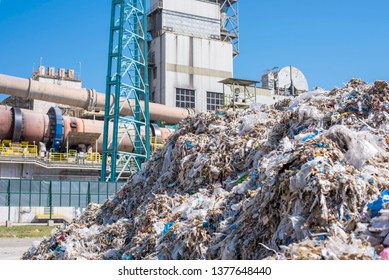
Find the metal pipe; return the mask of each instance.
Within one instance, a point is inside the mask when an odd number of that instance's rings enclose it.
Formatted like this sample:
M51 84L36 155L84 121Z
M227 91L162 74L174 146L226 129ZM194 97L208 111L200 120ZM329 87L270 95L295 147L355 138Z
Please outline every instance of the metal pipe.
M34 99L81 108L90 111L95 110L100 111L104 110L105 100L105 94L97 92L94 90L78 89L74 89L52 84L42 83L38 81L0 74L0 93L2 93L27 99ZM195 111L191 109L177 108L155 103L149 103L150 113L150 119L156 121L162 121L171 124L176 124ZM129 115L133 115L131 108L127 102L125 102L121 114L126 116ZM131 106L135 106L135 100L129 100ZM111 105L113 102L113 98L111 95ZM145 106L141 100L141 107Z
M36 142L53 143L53 133L50 131L53 126L52 124L53 120L46 114L40 113L25 109L21 109L22 117L22 129L18 139L14 139L16 142L27 141L31 143ZM67 116L62 116L62 124L63 132L61 141L64 145L70 132L89 133L100 133L100 136L97 140L97 144L100 153L102 146L104 121L75 118ZM12 140L15 120L12 111L4 108L0 108L0 140ZM119 148L123 151L133 152L133 143L135 136L126 134L119 146ZM159 128L161 136L161 140L165 140L174 130ZM112 124L109 129L110 133L112 132ZM152 129L150 133L154 133ZM82 145L86 143L78 143Z
M8 140L12 138L12 124L13 122L12 113L11 111L4 108L0 108L1 112L2 112L0 115L0 140L8 139L6 140Z
M76 118L64 116L63 119L63 130L64 128L63 140L67 139L70 132L89 133L101 133L97 140L97 145L99 149L98 152L102 152L103 134L103 128L104 124L103 121ZM124 151L128 151L133 152L133 146L132 144L135 139L135 135L125 135L122 142L119 146L120 150ZM110 136L112 133L112 123L109 128ZM111 138L108 139L111 141Z
M50 125L49 115L27 110L22 109L23 121L23 131L21 135L21 139L18 139L17 142L22 141L27 141L31 143L36 142L36 143L43 142L47 143L50 139L50 129L49 123Z

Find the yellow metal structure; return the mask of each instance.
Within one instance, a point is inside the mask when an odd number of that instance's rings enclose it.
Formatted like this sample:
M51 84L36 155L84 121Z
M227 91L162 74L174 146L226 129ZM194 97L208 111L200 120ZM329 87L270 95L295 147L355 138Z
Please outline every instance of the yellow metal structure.
M72 163L85 164L102 164L102 155L96 152L88 153L80 153L76 150L69 150L67 153L49 152L46 159L50 162ZM45 158L39 158L37 145L32 145L28 142L14 143L10 140L2 140L0 147L0 156L7 157L35 158L43 159Z
M150 148L151 146L151 151L154 151L159 148L163 148L164 144L163 141L160 140L156 137L151 137L150 140L151 138L151 143Z
M101 164L102 160L102 155L99 153L87 153L86 156L86 161L88 162L97 163Z
M69 150L69 152L67 153L62 153L50 152L49 157L49 161L56 162L66 162L70 163L87 164L101 164L102 158L101 154L99 153L77 153L77 151L73 150Z
M49 208L51 207L43 207L43 211L42 212L42 207L37 207L35 211L36 214L35 215L34 220L40 222L50 220L59 220L63 221L70 222L65 216L65 215L61 213L57 213L58 209L55 207L51 209ZM50 212L54 211L53 212L53 213Z
M38 149L37 145L30 145L29 142L14 143L13 144L11 140L4 140L1 142L0 151L0 155L2 156L11 157L15 156L24 157L37 157L38 155Z

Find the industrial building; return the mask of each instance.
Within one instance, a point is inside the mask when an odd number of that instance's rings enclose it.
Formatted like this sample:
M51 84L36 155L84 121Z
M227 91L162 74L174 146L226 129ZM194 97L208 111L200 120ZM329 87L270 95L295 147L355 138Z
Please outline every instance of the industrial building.
M151 68L150 85L151 101L172 106L186 108L193 108L199 111L205 111L209 108L219 107L224 104L223 88L219 81L233 76L233 44L222 36L223 25L221 9L221 2L225 6L230 5L230 1L200 1L187 0L181 1L167 0L163 1L153 0L151 6L149 30L153 38L150 44L150 64Z
M271 104L288 96L295 95L308 90L308 84L300 70L291 66L266 72L262 77L262 88L258 82L234 78L233 69L234 57L239 56L239 20L237 0L180 0L150 0L150 11L147 16L147 30L151 37L148 47L149 51L148 62L149 105L151 125L149 131L139 129L139 134L143 137L149 132L152 150L163 145L164 140L174 131L171 125L176 125L188 115L197 112L214 111L225 106L246 107L255 102ZM11 188L10 181L0 182L0 220L21 221L25 222L34 219L34 205L41 206L41 190L52 191L52 182L61 186L58 192L62 195L62 182L78 181L78 203L71 200L71 187L67 189L68 203L60 204L78 208L84 206L95 197L100 201L117 190L118 185L105 185L104 195L100 197L99 185L81 187L83 182L100 182L102 166L102 154L104 150L104 111L106 107L106 94L83 88L81 80L75 76L74 69L47 67L41 65L29 80L0 74L0 93L11 95L1 103L0 111L0 179L9 180L26 180L29 190L33 189L35 182L39 182L39 203L30 197L26 200L31 207L26 217L20 217L19 206L10 211L11 204L22 206L22 194L15 204L5 200ZM118 129L122 136L118 148L129 153L135 153L137 141L133 132ZM133 108L135 100L123 104L120 114L125 117L137 115ZM133 171L130 169L119 172L122 176L127 176ZM116 130L112 122L108 127L109 135ZM118 169L129 163L124 160L117 165ZM145 108L145 102L140 100L141 107ZM108 99L110 104L114 103L112 96ZM72 217L72 211L68 210L68 218ZM109 143L113 138L107 135ZM18 185L21 192L23 183Z
M258 65L256 77L243 77L233 72L244 50L240 45L238 2L248 6L250 1L226 0L111 0L105 91L84 87L81 75L60 65L35 66L30 77L17 77L0 72L0 95L9 95L0 104L0 224L9 227L26 223L43 223L54 226L43 240L34 242L20 257L24 260L198 260L389 260L389 83L380 79L371 84L355 77L341 87L328 91L317 87L310 91L308 81L303 72L294 65ZM180 275L272 275L272 267L225 267L160 269L155 274L166 275L168 269ZM288 23L293 17L292 6L273 13L261 14L260 35L267 34L262 25L278 29L281 15L286 12ZM282 43L292 41L296 34L270 31L281 41L268 40L278 58L290 57L289 46ZM150 269L122 267L117 275L150 275ZM270 53L251 43L258 58ZM0 249L9 250L15 243L4 242ZM255 18L260 7L247 6ZM3 229L15 237L18 227ZM72 27L71 38L77 38ZM245 64L244 71L253 68ZM254 33L247 32L251 41ZM34 232L41 228L34 224ZM282 53L277 47L286 48Z

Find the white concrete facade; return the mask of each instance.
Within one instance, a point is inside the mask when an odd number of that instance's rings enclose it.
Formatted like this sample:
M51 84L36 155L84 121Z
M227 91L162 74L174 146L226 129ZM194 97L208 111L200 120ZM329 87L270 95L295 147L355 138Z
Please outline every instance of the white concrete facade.
M217 3L208 2L199 0L150 0L150 9L153 10L160 8L167 10L194 15L195 16L199 16L207 18L220 19L220 5Z
M150 88L151 98L155 102L172 106L176 106L176 88L194 90L196 99L195 108L199 111L206 111L207 105L207 92L212 92L223 93L223 85L218 82L224 79L232 77L233 73L232 52L232 44L220 41L192 37L165 32L164 34L151 42L150 52L155 55L155 69L150 76L151 81Z
M277 102L291 97L280 95L275 95L271 90L262 88L256 88L256 89L250 87L247 89L251 92L253 92L255 89L256 94L256 103L268 105L272 105Z
M151 41L149 54L152 68L150 72L150 101L177 107L177 89L190 90L195 91L195 109L200 112L207 111L207 92L223 94L223 86L219 81L233 76L233 48L231 43L220 41L220 6L215 3L206 2L195 0L183 0L179 1L169 0L160 1L151 0L151 8L159 4L160 11L150 14L155 28L159 29L151 32L159 35Z
M27 162L23 163L21 158L18 163L16 158L12 158L13 162L11 160L5 161L0 161L0 178L15 179L25 179L48 180L54 180L61 179L59 180L90 181L99 181L99 169L87 171L82 169L82 166L75 166L72 169L64 167L52 168L46 168L38 164L34 164L33 162ZM50 162L46 165L50 166Z

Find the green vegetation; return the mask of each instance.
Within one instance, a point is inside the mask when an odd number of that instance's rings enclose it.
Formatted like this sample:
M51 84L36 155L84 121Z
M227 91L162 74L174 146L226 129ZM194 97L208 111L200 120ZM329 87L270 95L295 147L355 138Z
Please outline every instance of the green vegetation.
M15 238L34 237L45 237L51 236L51 233L52 229L56 226L42 226L28 225L26 226L14 226L10 227L0 226L0 238Z

